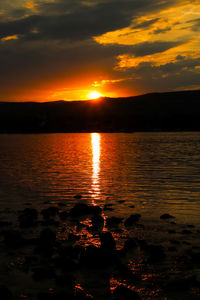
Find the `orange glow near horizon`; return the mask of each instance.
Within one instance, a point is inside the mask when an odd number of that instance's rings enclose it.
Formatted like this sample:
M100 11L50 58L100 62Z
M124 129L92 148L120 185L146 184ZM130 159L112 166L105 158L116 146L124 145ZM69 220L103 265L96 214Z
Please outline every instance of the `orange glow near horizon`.
M94 99L97 99L101 97L102 97L102 93L101 95L98 91L92 91L87 95L88 99L92 99L90 100Z
M100 156L101 152L100 143L100 134L98 133L91 133L91 137L92 155L92 165L93 169L92 176L92 193L93 198L95 198L99 196L100 192L99 176L100 168Z

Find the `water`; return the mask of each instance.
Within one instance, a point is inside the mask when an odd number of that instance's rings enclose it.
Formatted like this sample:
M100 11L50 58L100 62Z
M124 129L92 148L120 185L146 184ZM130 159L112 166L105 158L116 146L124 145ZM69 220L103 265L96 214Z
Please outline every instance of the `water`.
M157 218L163 213L169 213L176 216L182 222L198 223L200 215L200 137L199 133L162 133L95 133L20 135L0 135L0 202L1 208L21 208L25 202L32 202L34 206L39 207L48 201L52 203L63 202L70 207L75 203L74 195L79 194L83 195L83 201L100 205L107 203L113 203L115 208L115 215L129 216L131 210L130 206L135 205L134 211L140 213L146 218ZM119 204L120 199L126 201Z

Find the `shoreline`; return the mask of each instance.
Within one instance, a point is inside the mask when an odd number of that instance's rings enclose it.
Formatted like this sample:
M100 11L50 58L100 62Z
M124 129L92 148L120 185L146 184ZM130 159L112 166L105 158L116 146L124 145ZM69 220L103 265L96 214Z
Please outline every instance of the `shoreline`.
M15 213L16 220L12 223L5 220L1 220L1 265L3 272L1 272L1 284L11 292L13 299L41 300L52 299L58 300L68 296L72 299L130 299L169 299L199 299L200 291L200 251L199 238L200 232L199 228L192 224L178 224L175 217L166 214L158 221L162 224L162 230L155 224L148 225L136 211L129 217L125 219L114 216L117 212L111 203L100 207L90 205L80 198L75 200L75 206L68 210L63 202L56 205L46 205L39 211L32 207L25 205L23 210Z

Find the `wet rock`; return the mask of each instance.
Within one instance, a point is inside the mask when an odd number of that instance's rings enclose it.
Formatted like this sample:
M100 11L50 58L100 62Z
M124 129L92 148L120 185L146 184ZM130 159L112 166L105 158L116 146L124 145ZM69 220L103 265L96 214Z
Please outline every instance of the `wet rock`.
M81 203L77 203L70 211L70 216L75 217L80 217L90 215L96 215L101 214L102 211L100 207L98 206L90 206L86 204Z
M32 269L33 275L33 279L37 281L43 280L47 280L52 279L56 277L56 273L54 269L55 268L47 267L39 267L41 268L36 268Z
M0 298L3 300L14 300L14 298L11 291L5 286L1 285L0 286Z
M92 227L93 230L95 231L99 231L103 229L104 223L104 219L103 217L99 215L96 215L92 217L91 220L93 226Z
M189 235L187 234L191 234L193 233L189 230L185 230L187 229L183 230L182 229L181 234L182 234Z
M126 219L124 223L125 227L129 227L136 224L139 220L141 217L141 215L139 214L133 214L128 218Z
M51 217L54 217L58 214L59 210L57 207L50 207L46 209L43 209L41 212L41 213L45 219L47 219Z
M171 234L175 234L177 232L174 230L168 230L168 233Z
M124 244L123 250L126 252L131 252L137 248L138 247L138 243L137 239L131 238L130 238L126 240Z
M59 212L59 216L62 221L64 221L68 218L69 214L65 211L64 211L60 213Z
M160 245L152 245L146 244L146 246L144 246L142 250L148 255L148 261L149 263L153 263L161 260L165 258L165 256L164 247Z
M111 228L115 227L119 227L118 226L123 220L123 218L113 217L109 217L111 218L107 218L106 223L107 227Z
M192 224L188 224L187 227L190 228L194 228L196 227Z
M42 221L39 223L43 226L53 226L58 227L59 226L59 222L54 220L55 219L47 219Z
M178 248L174 247L170 246L172 247L168 247L168 251L173 252L177 251L177 249Z
M25 241L20 232L15 230L6 230L8 231L4 231L4 241L6 245L6 246L15 248L24 246L25 242Z
M91 246L86 247L85 251L82 253L81 254L80 260L81 266L88 268L95 269L95 270L109 267L110 266L114 263L116 258L115 253L116 252L111 252L110 250L106 251L108 249L102 248L98 248L93 245L89 245Z
M100 234L101 248L102 249L109 252L115 250L116 248L116 243L111 233L110 232L107 232Z
M47 228L43 230L40 233L40 241L43 243L51 243L55 242L56 238L56 236L55 231L54 233L51 229Z
M34 226L38 225L37 224L38 213L36 209L32 208L26 208L18 218L20 227L22 228L26 228Z
M74 287L76 280L76 279L73 275L69 274L63 274L56 276L56 282L59 286L60 285L70 288L72 290Z
M170 242L171 244L180 245L180 241L174 240L170 240Z
M81 199L82 197L82 195L78 194L73 197L76 199Z
M12 225L12 222L2 221L0 221L0 227L7 227Z
M162 215L161 214L160 219L161 219L165 220L173 218L175 218L175 217L169 214L166 213Z
M128 288L122 285L118 286L113 292L114 300L139 300L141 299L139 295L135 291L131 290Z

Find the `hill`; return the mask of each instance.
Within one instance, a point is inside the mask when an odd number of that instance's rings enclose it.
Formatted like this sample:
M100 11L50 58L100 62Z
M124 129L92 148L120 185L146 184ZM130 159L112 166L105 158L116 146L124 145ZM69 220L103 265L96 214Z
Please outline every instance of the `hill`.
M66 101L46 102L42 103L34 102L0 102L0 133L41 133L64 132L92 132L96 131L107 132L155 131L200 130L200 91L181 91L183 92L155 93L126 98L102 98L97 101L74 101L70 102Z

